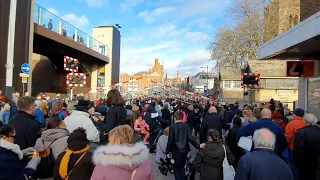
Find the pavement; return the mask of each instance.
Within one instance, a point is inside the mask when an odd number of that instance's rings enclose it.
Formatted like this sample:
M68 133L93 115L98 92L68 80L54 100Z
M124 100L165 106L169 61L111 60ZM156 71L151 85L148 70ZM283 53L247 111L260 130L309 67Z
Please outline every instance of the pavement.
M155 158L155 154L149 154L149 158L151 162L154 176L155 180L175 180L174 175L169 173L168 172L168 176L163 175L160 171L159 168L159 166L160 164L156 162ZM191 153L192 157L195 158L196 154L196 150L190 143ZM196 180L200 180L199 172L198 174L197 172L196 179Z

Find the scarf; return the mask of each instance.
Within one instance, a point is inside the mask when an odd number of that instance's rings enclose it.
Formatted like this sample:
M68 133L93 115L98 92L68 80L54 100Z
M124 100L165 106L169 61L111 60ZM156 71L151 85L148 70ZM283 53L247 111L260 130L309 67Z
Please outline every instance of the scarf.
M90 146L88 144L85 148L78 151L73 151L67 148L66 152L61 161L59 169L59 173L62 179L66 179L68 175L68 165L70 158L71 155L74 154L81 154L89 151L90 150Z
M21 150L19 145L12 143L3 139L0 139L0 147L2 147L11 151L15 153L19 158L21 161L23 158L23 152Z

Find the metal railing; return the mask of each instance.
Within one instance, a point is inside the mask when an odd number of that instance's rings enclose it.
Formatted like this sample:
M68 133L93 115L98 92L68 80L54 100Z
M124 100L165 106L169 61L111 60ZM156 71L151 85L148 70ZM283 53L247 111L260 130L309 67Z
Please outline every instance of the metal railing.
M102 43L95 39L91 36L72 25L56 15L44 8L37 4L35 4L34 15L34 21L35 23L44 27L50 30L75 41L86 46L91 49L103 55L108 56L108 46Z

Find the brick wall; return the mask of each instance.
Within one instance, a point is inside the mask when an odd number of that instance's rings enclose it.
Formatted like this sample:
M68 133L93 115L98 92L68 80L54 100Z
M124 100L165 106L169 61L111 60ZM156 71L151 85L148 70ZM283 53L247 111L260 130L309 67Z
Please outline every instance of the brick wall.
M320 1L318 0L300 0L301 5L300 16L301 17L300 20L302 21L308 18L316 13L320 11Z

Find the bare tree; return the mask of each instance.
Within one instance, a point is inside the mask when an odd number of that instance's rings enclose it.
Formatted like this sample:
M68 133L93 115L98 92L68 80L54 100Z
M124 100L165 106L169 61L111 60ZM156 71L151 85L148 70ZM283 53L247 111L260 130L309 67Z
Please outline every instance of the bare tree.
M233 67L242 68L246 66L248 59L257 59L258 57L257 53L258 47L264 43L264 39L268 40L279 34L282 30L279 30L279 22L281 17L279 14L279 9L281 4L281 8L297 8L299 5L296 0L275 0L271 2L271 0L233 0L233 5L230 9L228 14L234 23L234 26L229 28L222 28L218 30L214 41L210 43L211 56L216 68L225 67ZM270 34L265 34L266 30Z

